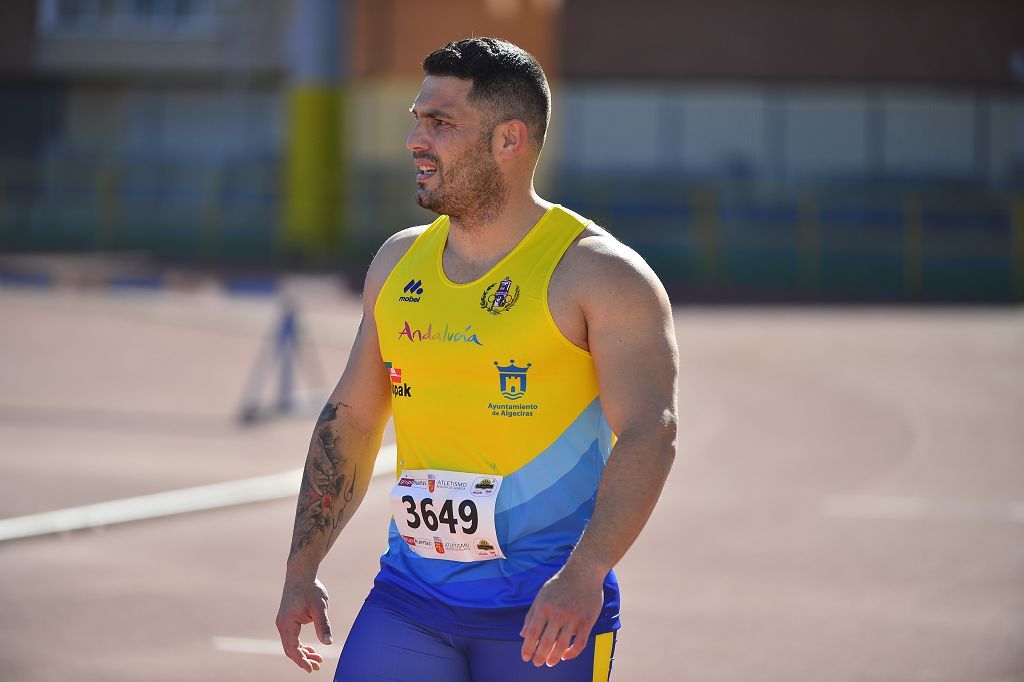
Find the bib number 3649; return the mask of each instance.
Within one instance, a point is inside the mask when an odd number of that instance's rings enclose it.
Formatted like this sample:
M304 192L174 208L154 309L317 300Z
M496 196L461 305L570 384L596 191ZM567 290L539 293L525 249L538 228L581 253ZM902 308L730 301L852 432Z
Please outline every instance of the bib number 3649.
M406 522L409 528L418 529L422 525L431 531L437 531L441 525L447 526L448 532L454 535L459 532L469 535L475 534L479 524L477 507L474 501L470 499L462 500L458 505L458 517L454 515L455 502L450 499L443 501L438 512L434 512L434 500L428 496L420 499L418 505L416 499L410 495L405 495L401 499L406 506L407 517Z
M411 552L426 559L467 562L506 558L497 540L495 520L496 503L503 479L501 475L439 470L403 470L391 492L389 500L396 528Z

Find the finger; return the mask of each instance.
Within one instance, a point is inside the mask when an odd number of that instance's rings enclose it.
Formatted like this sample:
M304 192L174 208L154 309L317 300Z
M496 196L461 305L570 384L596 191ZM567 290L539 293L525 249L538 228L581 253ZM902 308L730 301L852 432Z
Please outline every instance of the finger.
M525 639L521 651L521 657L524 662L529 661L533 656L538 644L538 642L544 627L545 621L538 618L532 618L528 614L526 623L520 634Z
M294 662L302 669L309 673L313 672L313 663L307 659L303 653L298 649L298 654L296 658L293 658Z
M569 647L572 636L572 630L566 627L561 630L550 651L545 661L547 667L552 667L563 660L563 655Z
M311 614L316 634L318 638L323 644L328 645L332 644L332 635L330 622L326 610L327 606L326 599L322 599L316 606L315 612Z
M306 669L308 664L299 642L299 635L301 626L297 622L291 621L278 621L278 627L281 641L284 652L287 657L292 660L300 667Z
M535 619L535 610L532 604L524 620L524 624L519 633L521 637L525 636L528 629Z
M300 645L298 650L302 660L295 662L303 669L310 673L320 669L320 665L323 659L319 655L315 654L311 648L304 645Z
M329 595L325 585L318 579L314 579L314 585L321 594L325 601L329 601Z
M575 639L569 649L562 654L562 660L569 660L578 656L585 650L589 642L589 628L577 628Z
M537 648L532 660L533 664L538 667L544 664L551 652L554 644L560 632L561 628L554 624L549 622L540 638Z

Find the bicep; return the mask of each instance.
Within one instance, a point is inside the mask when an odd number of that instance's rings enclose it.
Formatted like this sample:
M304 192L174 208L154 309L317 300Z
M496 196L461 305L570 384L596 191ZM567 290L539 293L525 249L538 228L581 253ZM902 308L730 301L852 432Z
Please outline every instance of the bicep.
M348 407L347 413L368 431L383 427L391 413L390 385L381 355L374 314L377 297L397 259L399 252L389 239L376 255L366 275L363 294L363 314L343 373L331 396L331 401L343 404Z
M343 404L348 408L346 412L367 430L375 430L383 427L390 415L391 396L385 367L381 358L374 319L364 313L344 370L340 379L331 396L330 401Z
M635 430L674 428L676 416L676 385L678 369L678 353L669 299L656 275L636 254L605 263L599 289L591 288L584 307L588 331L588 341L596 369L602 405L613 431L620 437Z
M331 397L331 401L343 403L350 409L346 412L366 430L375 430L384 426L391 413L391 393L387 370L382 359L374 314L375 305L379 294L391 272L419 234L428 226L417 226L397 233L387 240L375 256L366 275L363 293L363 315L344 371Z

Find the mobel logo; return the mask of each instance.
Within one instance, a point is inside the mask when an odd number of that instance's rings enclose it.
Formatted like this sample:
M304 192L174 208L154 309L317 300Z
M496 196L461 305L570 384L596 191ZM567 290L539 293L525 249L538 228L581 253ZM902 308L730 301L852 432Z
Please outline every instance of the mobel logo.
M421 299L421 297L424 292L422 285L422 280L412 278L403 289L404 295L399 297L398 300L404 302L418 303Z

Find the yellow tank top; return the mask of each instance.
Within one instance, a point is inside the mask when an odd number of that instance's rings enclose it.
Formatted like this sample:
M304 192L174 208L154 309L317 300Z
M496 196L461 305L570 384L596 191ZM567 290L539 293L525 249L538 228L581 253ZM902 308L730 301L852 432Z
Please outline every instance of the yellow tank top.
M377 299L374 310L382 357L390 374L399 471L427 469L503 475L496 508L496 529L507 558L473 564L421 558L410 551L393 524L372 598L442 628L516 639L525 612L540 586L561 567L589 519L600 477L612 445L612 433L601 409L594 366L590 354L570 342L556 327L548 306L548 288L553 271L568 247L591 221L557 205L549 209L521 242L486 274L472 283L454 284L443 272L442 255L451 223L442 215L421 234L389 275ZM618 591L612 574L605 585L606 607L602 623L606 630L617 626Z

